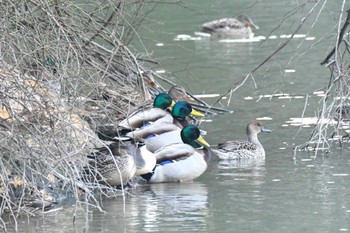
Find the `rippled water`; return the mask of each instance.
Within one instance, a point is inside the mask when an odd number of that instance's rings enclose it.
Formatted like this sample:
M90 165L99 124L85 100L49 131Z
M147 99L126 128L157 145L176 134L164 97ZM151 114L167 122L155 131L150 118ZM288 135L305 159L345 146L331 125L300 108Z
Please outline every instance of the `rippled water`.
M348 231L350 226L349 187L349 159L336 156L314 160L303 158L293 162L285 156L276 154L270 157L266 162L246 163L239 163L231 161L217 161L213 162L208 172L198 180L192 183L174 184L159 184L140 186L134 190L134 195L128 196L124 202L122 198L105 200L104 205L105 214L95 210L89 214L88 227L85 223L82 212L78 211L76 223L72 223L74 211L72 207L67 206L55 215L45 219L31 219L30 228L20 228L20 232L30 229L34 232L168 232L178 231L185 232L314 232L329 232Z
M20 219L19 231L46 232L188 232L343 232L350 231L350 160L349 145L344 143L342 151L335 146L330 154L321 153L314 159L314 153L301 152L293 153L293 148L307 140L316 122L317 107L322 94L319 90L327 84L329 74L328 69L319 65L333 46L335 28L331 27L335 22L340 2L329 2L323 7L321 1L316 12L300 31L295 39L261 68L233 95L229 104L227 98L220 101L223 107L234 110L233 114L220 115L207 117L200 127L209 132L205 139L213 144L230 139L245 138L245 129L247 122L253 119L260 119L273 133L259 135L266 151L266 161L250 162L220 161L213 159L207 172L193 183L144 185L136 187L126 199L110 199L103 202L105 213L91 209L86 220L81 207L77 208L76 222L71 221L76 210L67 203L62 210L47 219L35 218L28 223L27 219ZM160 65L154 69L169 76L174 77L174 81L196 94L222 94L254 68L283 42L285 35L291 34L315 2L311 1L300 11L279 26L281 19L303 3L296 1L272 1L188 1L185 8L160 4L152 16L162 23L148 26L141 36L144 40L144 46L160 60ZM251 16L254 22L261 27L255 36L260 39L251 42L211 40L196 33L200 24L206 21L238 13L243 12ZM312 25L319 9L323 9L317 24ZM216 101L214 97L204 99L210 103ZM264 42L259 36L267 37Z

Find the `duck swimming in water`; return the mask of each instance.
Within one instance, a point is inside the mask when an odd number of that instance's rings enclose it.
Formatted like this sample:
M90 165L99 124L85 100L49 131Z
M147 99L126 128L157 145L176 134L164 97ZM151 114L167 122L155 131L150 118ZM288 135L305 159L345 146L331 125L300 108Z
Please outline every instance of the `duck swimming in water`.
M180 134L180 132L183 127L189 124L187 118L190 114L199 117L204 115L197 111L193 109L189 103L185 101L179 101L171 108L171 114L169 111L165 111L165 116L154 121L151 120L158 118L156 116L146 115L152 112L143 113L145 114L140 113L139 118L140 123L142 123L141 127L130 131L122 135L123 137L116 136L115 139L121 139L125 140L129 139L133 139L137 141L144 139L146 140L146 144L149 139L155 137L157 138L156 145L158 145L154 148L146 147L153 152L163 146L165 141L166 145L170 143L182 142L180 136L176 137L171 141L169 142L163 139L168 137L158 136L169 132L176 131L179 136Z
M230 37L238 39L248 39L253 38L254 34L251 29L259 29L259 27L255 24L252 21L248 16L241 14L236 17L228 18L224 18L207 22L203 24L202 25L202 32L208 33L215 37Z
M149 152L144 145L140 146L130 141L125 142L119 141L98 149L98 150L88 156L89 166L85 170L85 174L88 175L89 179L97 181L99 183L110 186L125 186L134 176L150 173L156 164L156 158L153 153Z
M172 122L172 118L170 114L166 110L171 107L175 105L175 103L172 99L170 95L166 93L159 93L155 98L153 102L153 106L142 106L135 110L131 113L122 121L118 125L119 128L132 130L138 128L142 127L145 122L154 122L158 120L161 122Z
M190 114L197 116L205 116L200 113L192 109L191 105L185 101L178 101L172 108L169 114L172 118L172 121L166 121L168 122L156 120L157 121L144 124L144 126L138 129L132 131L126 134L125 136L135 139L146 139L146 141L152 136L157 136L173 131L178 131L178 135L180 135L179 131L180 132L183 127L190 124L187 118ZM182 142L180 138L178 137L179 140L176 142ZM151 150L154 151L156 150Z
M180 109L172 115L169 110L174 107L175 103L172 98L168 93L159 93L155 98L152 106L142 106L135 110L131 113L122 121L118 124L117 129L100 129L98 133L99 138L103 140L113 140L113 138L118 140L123 138L121 137L127 137L137 139L142 138L150 134L157 134L177 129L177 126L173 124L174 122L174 117L177 119L181 119L186 116L183 114L199 117L205 116L203 114L195 110L187 103L178 104L176 109ZM146 129L145 124L163 123L158 125L157 129L150 127Z
M208 166L208 163L211 157L211 152L209 148L209 144L200 136L200 131L196 125L188 125L182 129L180 135L183 142L169 145L155 152L154 154L157 160L157 164L151 173L143 175L141 176L150 183L179 182L190 181L197 178L205 172Z
M119 143L114 143L109 146L97 149L97 151L93 153L88 156L89 163L89 167L85 168L85 173L89 175L89 178L94 180L105 185L112 186L123 186L127 184L134 176L136 172L136 167L134 159L128 148L125 144Z
M260 122L256 121L252 121L247 125L246 132L248 137L248 141L240 140L233 140L218 144L217 148L213 150L221 160L222 159L265 159L265 152L264 148L258 139L258 134L261 132L265 132L269 133L272 130L267 129L262 126Z
M147 122L159 123L166 122L173 123L173 117L167 109L173 107L174 107L175 103L169 94L165 93L161 93L156 96L153 103L153 107L149 108L141 108L127 116L123 121L118 124L119 127L126 129L131 129L131 130L135 129L140 128ZM191 108L189 114L200 117L204 116L203 114ZM187 111L184 107L189 108L183 104L180 109L180 111ZM178 117L182 117L181 115Z
M169 89L168 93L175 102L180 101L178 100L189 101L194 101L194 99L189 95L187 93L184 87L175 85Z

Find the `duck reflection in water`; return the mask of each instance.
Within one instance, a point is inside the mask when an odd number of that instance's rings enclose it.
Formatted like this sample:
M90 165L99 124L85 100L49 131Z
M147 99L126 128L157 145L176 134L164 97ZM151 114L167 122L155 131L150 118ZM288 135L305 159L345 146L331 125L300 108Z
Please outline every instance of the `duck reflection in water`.
M210 209L208 205L208 188L206 184L196 182L191 183L161 183L148 186L149 196L143 196L142 209L143 209L142 216L143 221L145 224L144 228L153 228L148 230L151 231L156 230L161 231L164 226L164 231L169 230L169 226L174 227L179 226L179 229L190 231L206 231L206 219L210 213Z

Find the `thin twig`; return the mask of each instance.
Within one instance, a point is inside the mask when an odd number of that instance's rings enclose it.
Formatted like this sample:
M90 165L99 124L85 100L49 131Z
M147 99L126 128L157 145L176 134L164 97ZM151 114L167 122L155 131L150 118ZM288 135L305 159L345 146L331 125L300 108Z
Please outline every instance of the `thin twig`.
M339 47L340 44L343 40L343 38L346 32L346 30L350 23L350 9L348 10L347 11L347 17L343 26L339 34L338 35L338 39L337 43ZM321 65L323 65L329 62L329 60L334 54L336 50L336 45L332 50L321 63Z
M231 94L233 93L247 81L248 77L252 75L259 69L275 55L280 51L293 39L295 34L301 29L305 22L310 16L318 4L320 2L316 2L315 4L301 21L297 28L294 30L290 37L286 39L283 43L279 45L277 49L261 62L243 78L237 82L234 83L232 88L223 93L213 105L217 104L222 98L230 93ZM229 100L228 103L230 102Z

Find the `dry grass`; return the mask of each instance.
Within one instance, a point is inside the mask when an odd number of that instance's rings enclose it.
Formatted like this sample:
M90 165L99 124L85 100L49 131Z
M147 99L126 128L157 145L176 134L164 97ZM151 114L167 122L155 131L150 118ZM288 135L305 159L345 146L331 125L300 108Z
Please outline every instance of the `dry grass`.
M322 98L319 104L320 108L318 116L318 122L309 139L305 144L299 146L295 149L304 149L316 151L316 155L319 150L327 152L332 148L332 142L339 142L341 146L343 142L349 141L350 117L350 46L348 28L350 25L350 9L345 12L345 5L343 5L339 17L338 33L334 44L334 48L324 60L321 64L327 66L330 70L330 75L328 85L324 89L325 94Z
M2 217L7 213L14 219L24 213L33 214L31 207L45 211L54 201L64 197L71 197L99 205L94 195L95 190L103 188L96 182L87 183L82 181L81 172L86 163L86 156L96 147L104 146L95 133L94 129L105 122L115 122L119 116L124 116L130 108L147 99L146 83L150 80L135 55L128 49L128 45L143 17L143 9L145 2L119 1L84 1L84 4L66 0L3 0L0 5L0 83L0 148L0 211L2 227L7 227ZM108 195L121 195L117 190L110 188Z

